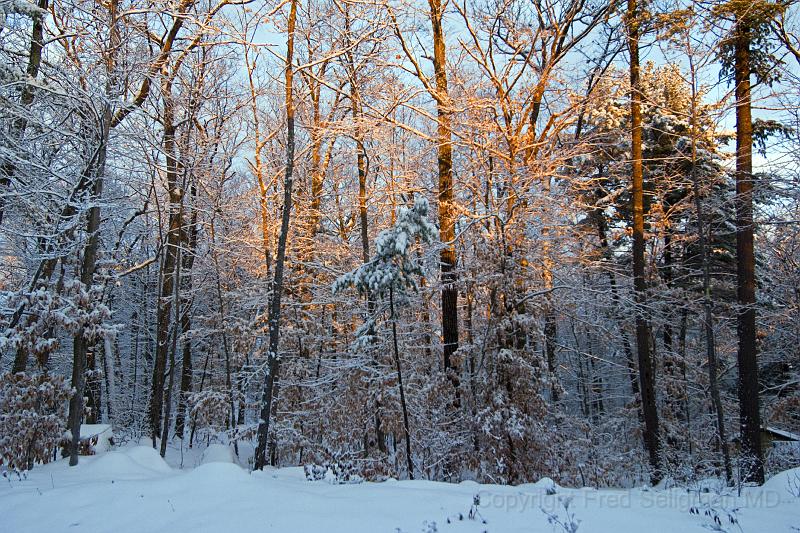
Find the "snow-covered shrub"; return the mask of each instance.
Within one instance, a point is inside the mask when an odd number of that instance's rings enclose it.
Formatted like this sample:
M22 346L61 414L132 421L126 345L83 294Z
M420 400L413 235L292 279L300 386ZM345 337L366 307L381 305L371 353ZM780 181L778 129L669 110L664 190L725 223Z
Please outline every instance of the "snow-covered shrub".
M483 401L484 407L477 412L477 421L480 425L479 440L483 463L482 473L492 479L505 483L517 483L535 480L556 471L562 435L552 429L552 425L547 423L547 408L539 392L538 378L542 373L539 359L524 350L504 348L497 352L494 371L495 383L489 388Z
M37 462L45 463L49 461L65 429L65 403L71 394L71 390L61 377L44 374L8 373L0 377L0 461L6 469L18 472L28 470Z
M225 392L210 390L206 390L190 394L187 399L188 404L190 407L190 414L196 429L201 433L210 433L215 434L225 429L227 425L230 411L230 406L229 395Z
M5 316L0 322L0 350L17 352L22 351L35 358L39 368L48 368L50 356L58 350L60 343L56 331L69 335L82 334L89 342L94 343L106 337L113 337L121 327L110 324L111 311L102 301L103 286L95 285L88 289L77 280L69 280L59 290L54 287L42 287L32 291L23 290L9 295L4 305L10 308L22 308L26 310L25 319L19 320L13 326L8 322L11 316Z
M303 466L304 470L304 475L308 481L319 481L324 479L327 470L324 466L320 465L312 464L307 464Z
M779 397L768 407L769 413L765 425L778 428L793 433L800 433L800 390L792 390L787 385L788 392L785 397ZM800 467L800 443L793 441L775 441L764 450L765 458L765 465L768 475L774 475L787 470ZM787 381L791 380L793 375L782 378ZM780 379L774 382L779 383Z
M9 326L6 322L0 323L0 350L12 352L24 351L35 358L40 367L46 366L50 356L59 346L59 340L52 335L53 328L60 327L59 317L64 316L64 306L61 298L52 291L44 289L39 289L31 292L22 291L9 295L6 305L10 308L24 307L28 310L27 319L19 321L14 328ZM11 316L2 318L8 320Z
M357 465L350 461L342 461L323 464L324 465L310 464L304 465L304 471L306 479L310 481L325 481L331 484L350 484L361 483L364 479L357 473L359 469Z

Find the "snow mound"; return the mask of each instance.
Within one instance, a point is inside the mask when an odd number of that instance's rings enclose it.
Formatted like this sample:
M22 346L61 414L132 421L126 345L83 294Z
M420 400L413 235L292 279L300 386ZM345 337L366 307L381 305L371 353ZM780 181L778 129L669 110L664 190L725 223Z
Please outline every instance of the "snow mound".
M766 481L761 489L782 492L788 491L790 487L798 487L800 490L800 467L778 473Z
M556 483L550 477L544 477L533 483L533 486L541 488L553 488L557 487Z
M549 477L544 477L533 483L522 484L518 486L518 488L525 489L538 489L543 491L548 494L555 494L560 487Z
M172 470L154 449L144 446L137 446L123 451L112 451L99 456L88 464L87 468L95 475L103 477L129 477L152 476L156 474L172 473Z
M235 463L235 459L233 451L228 445L218 444L210 444L203 452L201 459L200 464L219 463Z
M136 446L124 451L127 456L140 466L153 471L161 473L170 473L173 471L156 450L148 446Z
M141 465L122 452L109 452L97 458L87 465L87 469L94 475L101 477L138 476L142 470Z
M250 479L249 474L243 469L237 465L229 462L209 462L201 465L188 472L186 479L193 481L188 485L192 486L195 482L199 484L208 484L210 480L213 480L212 485L216 487L234 487Z

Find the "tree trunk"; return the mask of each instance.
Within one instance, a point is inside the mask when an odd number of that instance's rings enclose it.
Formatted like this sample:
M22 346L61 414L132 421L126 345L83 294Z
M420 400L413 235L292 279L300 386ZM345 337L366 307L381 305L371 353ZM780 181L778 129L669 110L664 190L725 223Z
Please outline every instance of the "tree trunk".
M433 42L433 63L435 75L437 109L438 163L438 210L442 248L440 255L441 280L442 284L441 302L444 369L456 390L456 403L459 403L459 373L452 361L452 355L458 349L459 337L457 274L456 270L457 262L455 244L455 223L454 194L452 164L452 139L451 114L446 67L446 52L442 21L445 6L441 0L429 0Z
M738 16L735 31L736 160L736 193L735 200L736 212L737 292L739 308L737 316L738 350L738 389L740 408L740 424L743 464L742 480L750 482L764 483L764 468L760 437L759 389L756 334L755 261L754 251L752 157L752 126L750 76L750 27Z
M710 261L708 249L711 232L711 223L709 226L707 239L706 233L699 180L696 173L697 163L697 141L699 132L697 130L697 108L698 98L693 61L690 59L692 83L691 115L690 120L692 140L691 145L691 169L690 176L692 181L694 200L697 222L697 227L703 273L703 294L704 320L709 381L709 388L716 416L717 434L719 445L722 452L726 479L729 484L733 482L733 475L725 426L723 406L721 400L717 374L718 370L714 328L713 303L711 296L711 290ZM685 358L683 363L685 375Z
M603 253L604 258L608 265L605 270L610 286L612 300L614 307L612 318L620 323L620 327L628 374L631 387L631 392L634 397L638 397L640 392L638 380L637 371L628 330L624 325L621 315L621 304L616 275L612 262L612 258L609 246L607 234L607 226L601 209L596 208L592 210L592 214L595 218L595 223Z
M103 423L110 423L113 416L116 411L116 391L117 369L119 366L115 361L115 347L111 337L104 338L103 355L103 369L105 376L106 393L105 408L106 415L103 419Z
M225 365L226 387L228 389L229 411L227 422L229 429L233 429L236 424L236 419L234 399L235 396L233 387L230 344L228 338L226 327L226 316L222 286L221 281L221 272L218 255L215 246L212 250L212 256L215 268L215 285L218 304L218 319L221 336L223 351L225 358ZM215 243L215 235L214 224L212 221L211 228L211 233L212 247Z
M254 469L261 469L267 464L267 446L272 405L274 394L276 376L279 370L279 356L278 352L280 329L281 298L283 287L283 276L292 202L292 197L295 145L295 133L294 128L295 114L292 85L293 81L293 67L294 35L297 11L297 0L291 0L288 20L285 77L285 102L287 126L286 156L284 186L284 197L281 227L278 244L272 299L270 307L268 363L261 404L260 419L257 432L258 441L254 461Z
M556 370L556 350L557 324L555 308L552 296L553 284L553 263L550 239L550 228L545 225L542 229L542 274L545 290L550 291L545 295L544 312L544 340L547 366L551 381L551 399L554 404L559 401L559 386ZM551 193L551 178L549 174L542 178L543 193L546 203ZM535 127L536 118L531 117L532 122L531 129ZM538 115L538 106L534 105L534 109Z
M182 270L186 278L185 287L182 292L183 296L181 319L181 332L184 337L182 351L182 366L180 388L176 417L175 437L183 439L185 430L185 422L187 409L187 400L192 391L193 366L191 338L187 338L192 326L191 317L191 309L193 297L191 293L192 289L192 271L197 243L197 209L192 205L190 226L188 230L188 250L182 255ZM196 187L192 185L190 194L192 198L196 198Z
M668 305L665 311L665 321L662 333L662 338L665 351L665 360L670 361L670 365L673 366L674 358L673 336L671 304L668 301ZM664 247L663 260L664 262L662 274L663 280L668 290L671 291L673 284L673 264L672 241L672 236L668 232L664 237ZM670 372L670 378L672 378L672 372Z
M165 98L163 119L164 125L163 144L166 161L166 176L169 198L169 214L167 239L161 271L161 292L157 307L157 320L156 352L153 371L149 410L152 443L154 448L160 431L160 425L163 408L164 383L169 346L169 335L172 312L172 299L176 281L175 276L179 251L181 244L183 220L183 191L178 182L178 163L176 155L174 104L171 97L171 82L164 82L163 94Z
M102 195L108 139L110 130L111 114L110 106L106 105L104 113L96 158L97 165L95 170L91 192L91 200L93 204L89 211L87 226L87 232L88 240L84 250L81 266L81 283L84 289L88 291L91 287L93 282L99 245L100 209L98 202ZM78 464L78 451L80 436L80 428L83 415L84 404L83 399L89 342L84 331L80 329L73 338L73 364L71 385L75 392L71 398L69 403L68 426L72 435L69 448L70 456L69 466L74 466Z
M655 394L655 371L650 348L651 333L646 314L647 300L645 274L645 256L642 147L642 123L641 106L643 98L640 85L639 44L639 17L641 16L637 0L628 0L627 13L628 42L630 55L631 111L632 199L633 223L633 267L636 310L636 331L642 410L644 417L644 440L651 467L651 481L655 485L662 477L660 454L659 425Z
M28 62L26 73L30 80L35 80L38 76L41 63L43 44L44 16L35 16L33 19ZM13 160L4 158L0 166L0 226L3 222L6 201L5 194L6 189L10 188L13 177L16 172L16 165ZM21 141L27 128L28 122L25 117L20 117L12 123L8 136L15 141ZM20 98L21 107L28 108L33 103L34 91L31 83L25 83ZM38 0L37 4L38 8L47 11L50 0Z
M313 126L310 133L311 139L311 195L309 225L309 238L312 245L315 236L319 230L321 215L321 207L325 169L322 163L322 136L323 126L320 109L321 81L309 79L309 93L311 97L312 104ZM320 72L320 77L325 73Z
M393 353L396 367L399 391L403 416L408 474L410 479L414 480L414 469L411 451L410 428L408 412L403 383L400 359L399 354L393 296L393 289L390 285L389 299L390 305L390 317L392 326L393 348Z
M86 422L89 424L96 424L100 422L99 412L101 408L101 388L97 373L97 354L96 347L87 351L87 375L85 388L86 394Z
M169 359L169 380L164 395L164 411L163 422L161 432L160 453L161 457L165 457L168 442L172 402L172 393L175 377L175 369L176 363L175 359L177 348L177 341L179 334L181 294L180 277L181 279L181 251L179 248L174 277L175 278L173 300L174 318L172 322L171 332L169 336L170 340Z

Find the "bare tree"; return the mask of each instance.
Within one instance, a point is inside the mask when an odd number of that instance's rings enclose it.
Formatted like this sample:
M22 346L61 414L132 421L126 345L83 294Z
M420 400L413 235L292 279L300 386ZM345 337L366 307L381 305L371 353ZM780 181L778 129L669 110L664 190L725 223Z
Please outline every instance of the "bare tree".
M286 30L287 40L285 63L285 105L287 134L283 205L275 268L272 297L269 310L269 346L267 356L267 365L263 390L257 436L258 440L255 455L254 469L262 469L267 463L267 446L272 405L275 394L275 384L280 365L279 348L281 316L281 301L283 289L284 268L291 213L295 150L295 106L293 90L295 32L298 0L289 0L289 11Z

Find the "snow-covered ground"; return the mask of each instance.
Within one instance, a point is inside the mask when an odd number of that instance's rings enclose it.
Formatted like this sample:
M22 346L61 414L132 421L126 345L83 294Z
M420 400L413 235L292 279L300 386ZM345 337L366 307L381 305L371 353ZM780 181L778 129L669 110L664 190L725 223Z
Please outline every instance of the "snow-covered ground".
M25 479L12 478L0 484L0 533L104 533L345 532L349 533L404 532L593 532L626 533L688 532L712 529L750 533L794 532L800 530L800 498L792 488L800 478L800 469L785 472L769 480L764 487L745 489L740 496L682 489L656 490L604 490L559 488L548 480L521 486L480 485L473 482L452 484L424 481L398 481L337 485L322 481L307 482L301 468L274 469L250 473L236 464L230 450L219 445L183 456L183 470L169 465L151 447L135 446L82 458L79 466L71 469L64 460L34 468ZM177 466L181 459L173 449L167 458Z

